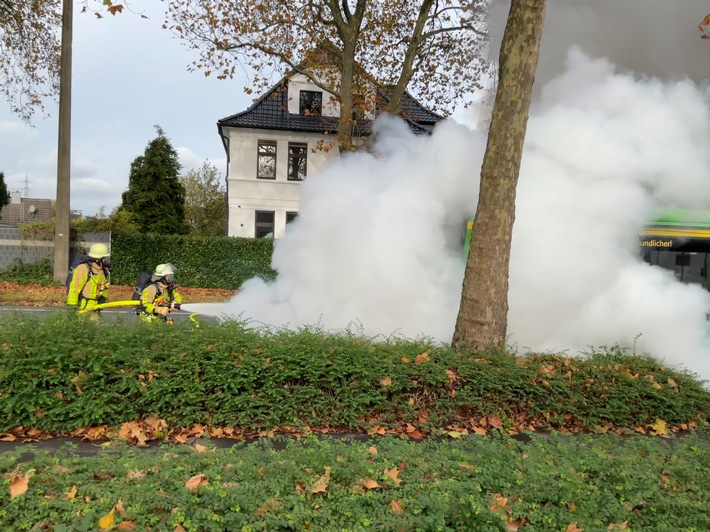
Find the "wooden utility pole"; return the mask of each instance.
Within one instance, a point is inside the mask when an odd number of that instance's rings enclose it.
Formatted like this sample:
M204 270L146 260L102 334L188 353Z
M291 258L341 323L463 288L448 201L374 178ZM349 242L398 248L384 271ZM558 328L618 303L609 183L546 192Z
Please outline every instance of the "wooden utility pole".
M54 252L54 277L55 281L63 282L67 275L69 264L70 232L70 173L71 151L71 100L72 64L73 0L63 0L60 75L59 113L58 118L58 152Z

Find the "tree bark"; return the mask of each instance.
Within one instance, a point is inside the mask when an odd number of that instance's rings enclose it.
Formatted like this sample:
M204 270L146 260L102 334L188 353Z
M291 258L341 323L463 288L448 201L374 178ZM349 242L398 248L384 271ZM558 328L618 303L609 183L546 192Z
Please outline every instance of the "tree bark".
M354 126L353 113L353 91L354 69L354 43L348 43L344 48L340 84L340 110L338 130L338 147L341 154L352 150L352 139Z
M546 0L512 0L500 52L498 84L486 150L482 166L479 199L463 284L461 301L452 343L454 349L480 352L491 346L504 346L507 334L509 264L515 209L516 191L543 26Z

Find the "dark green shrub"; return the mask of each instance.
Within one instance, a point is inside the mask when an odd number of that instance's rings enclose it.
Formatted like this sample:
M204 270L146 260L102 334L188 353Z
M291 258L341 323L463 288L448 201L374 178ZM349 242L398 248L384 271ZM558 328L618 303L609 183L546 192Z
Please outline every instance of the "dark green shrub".
M112 238L112 255L111 260L113 267L112 279L115 284L132 285L142 271L152 271L157 264L170 262L176 266L179 284L190 287L205 288L238 289L243 282L253 277L274 278L276 273L270 268L273 243L272 239L257 239L230 237L204 237L184 235L157 235L133 233L113 233Z
M710 394L694 376L665 368L650 359L606 351L575 359L543 355L522 358L496 351L480 356L458 353L446 346L414 340L377 340L349 334L330 334L313 328L299 331L252 329L246 322L205 323L197 330L184 321L170 328L141 323L91 322L68 312L44 313L41 322L25 317L21 320L8 316L0 318L0 432L19 426L31 426L55 432L69 431L83 425L117 425L151 416L164 419L173 427L195 423L232 426L255 431L291 426L335 427L362 432L377 426L395 430L409 424L424 431L446 430L451 424L472 429L483 417L498 416L504 429L519 428L586 430L647 427L660 419L670 427L695 422L702 426L710 416Z
M45 286L59 285L60 283L55 282L53 276L53 270L49 259L43 259L37 262L22 263L18 260L11 266L0 273L0 281L10 282L22 284L38 284Z

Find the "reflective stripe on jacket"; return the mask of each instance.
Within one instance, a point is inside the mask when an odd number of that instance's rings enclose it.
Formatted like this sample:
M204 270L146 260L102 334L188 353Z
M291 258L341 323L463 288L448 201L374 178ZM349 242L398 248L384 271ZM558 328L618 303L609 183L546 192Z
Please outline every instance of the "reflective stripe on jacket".
M94 303L101 297L108 298L108 292L109 280L104 270L100 264L95 261L88 263L82 263L75 268L69 288L69 292L67 298L67 305L78 305L80 299L89 301L81 306L85 307L90 302Z
M173 303L182 304L182 299L179 293L175 290L169 291L166 285L158 282L148 284L142 292L140 298L141 306L147 314L153 314L156 306L169 306Z

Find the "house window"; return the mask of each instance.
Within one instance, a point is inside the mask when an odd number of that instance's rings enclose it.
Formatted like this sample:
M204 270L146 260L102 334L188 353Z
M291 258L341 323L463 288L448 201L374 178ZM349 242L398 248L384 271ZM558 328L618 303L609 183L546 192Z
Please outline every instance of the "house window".
M286 224L288 224L295 220L298 216L298 213L296 212L286 212Z
M257 175L257 179L276 179L276 142L272 141L258 141Z
M298 181L302 180L306 177L307 167L307 144L301 143L288 143L288 171L287 178L291 181Z
M318 91L300 91L299 114L303 116L322 116L322 92Z
M255 211L255 238L273 237L274 229L274 211Z

